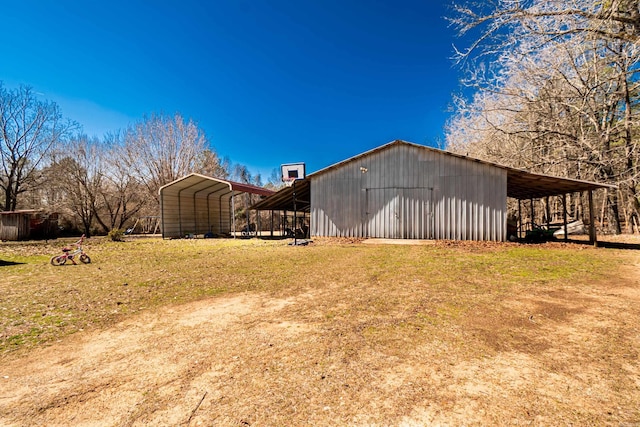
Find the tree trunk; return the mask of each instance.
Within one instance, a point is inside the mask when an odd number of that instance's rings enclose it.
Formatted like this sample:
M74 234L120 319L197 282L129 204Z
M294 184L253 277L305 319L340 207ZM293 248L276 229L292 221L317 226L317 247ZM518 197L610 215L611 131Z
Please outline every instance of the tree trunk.
M5 211L12 211L11 206L12 194L10 186L6 187L4 192L5 194L5 199L3 209Z
M618 196L617 191L613 191L609 193L608 200L609 205L611 212L610 219L611 217L611 222L610 226L612 226L615 234L621 234L622 231L620 221L618 203Z

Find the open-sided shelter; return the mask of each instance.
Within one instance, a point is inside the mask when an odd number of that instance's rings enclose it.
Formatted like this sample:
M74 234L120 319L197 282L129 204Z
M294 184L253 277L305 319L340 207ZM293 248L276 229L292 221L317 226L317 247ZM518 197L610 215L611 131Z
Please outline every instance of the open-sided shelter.
M229 235L234 227L233 206L233 196L243 193L256 194L262 196L270 196L275 192L261 187L206 176L197 173L193 173L162 186L159 191L160 195L162 234L163 238L183 237L187 235Z
M614 187L609 185L537 174L463 156L424 146L397 140L350 158L308 175L304 185L309 187L310 230L312 236L419 239L481 240L502 241L507 238L507 197L525 200L588 190L591 201L591 192L597 188ZM253 206L257 210L280 210L290 189L286 189ZM595 232L592 226L591 232L594 240Z

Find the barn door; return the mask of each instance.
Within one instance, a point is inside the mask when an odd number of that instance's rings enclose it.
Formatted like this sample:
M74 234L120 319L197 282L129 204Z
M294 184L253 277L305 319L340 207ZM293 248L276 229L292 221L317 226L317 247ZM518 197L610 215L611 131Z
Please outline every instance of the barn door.
M366 211L363 228L367 237L417 239L434 239L433 189L424 187L408 188L394 188L371 188L366 190Z
M399 190L400 218L400 227L401 237L407 239L432 239L434 232L434 219L432 205L432 188L419 187L413 188L405 188Z
M376 238L399 238L402 236L401 231L401 220L402 216L401 209L399 188L370 188L366 190L366 221L364 229L367 231L367 237Z

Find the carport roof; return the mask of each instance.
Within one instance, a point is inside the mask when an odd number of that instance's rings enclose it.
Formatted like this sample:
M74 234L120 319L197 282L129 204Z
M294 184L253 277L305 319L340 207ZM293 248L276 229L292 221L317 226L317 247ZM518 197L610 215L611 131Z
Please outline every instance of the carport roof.
M208 194L217 193L221 194L234 193L241 193L241 192L261 195L264 196L270 196L276 192L266 189L262 187L211 177L195 173L191 173L161 187L159 191L161 194L174 193L181 194L184 192L187 194L193 194L201 192Z
M554 196L576 192L580 192L594 190L600 188L618 188L614 185L604 184L592 182L532 173L521 170L495 165L507 170L507 196L521 200L528 199L536 199L550 196Z
M250 209L261 210L271 210L294 211L293 198L293 192L296 191L296 203L295 210L299 211L310 212L310 183L309 179L299 179L294 182L295 186L286 187L269 197L253 205Z

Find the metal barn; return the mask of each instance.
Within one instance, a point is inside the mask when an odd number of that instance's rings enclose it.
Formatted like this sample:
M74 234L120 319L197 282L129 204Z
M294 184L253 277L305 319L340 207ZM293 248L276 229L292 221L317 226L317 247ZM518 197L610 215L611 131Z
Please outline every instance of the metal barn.
M591 202L593 189L615 186L536 174L483 161L404 141L397 140L330 166L307 176L299 185L306 190L302 208L310 214L310 236L409 239L439 239L504 241L507 237L507 197L525 200L588 191ZM256 210L282 210L292 191L289 187L253 206ZM595 241L595 230L592 226L590 234Z
M231 233L234 224L233 211L233 196L244 193L257 194L263 196L273 195L273 191L260 187L201 175L196 173L192 173L160 188L162 235L165 238L183 237L187 235L227 235Z
M372 237L379 238L482 240L502 240L506 234L506 186L507 174L505 170L440 151L402 141L395 141L309 175L312 183L311 200L311 234L319 236Z

